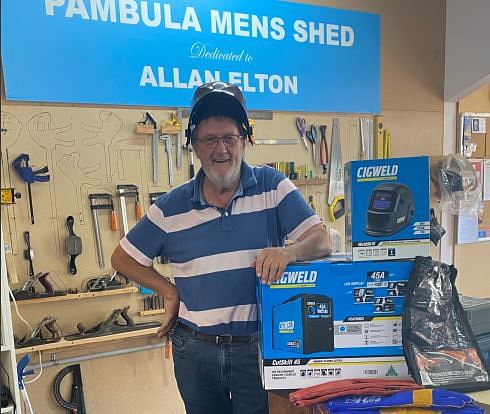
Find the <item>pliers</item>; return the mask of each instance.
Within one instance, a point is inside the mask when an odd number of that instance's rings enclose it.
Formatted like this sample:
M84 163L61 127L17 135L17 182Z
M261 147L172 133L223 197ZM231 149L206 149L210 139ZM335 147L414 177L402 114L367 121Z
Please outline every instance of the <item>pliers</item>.
M316 146L317 134L317 130L316 126L312 125L311 125L309 130L307 131L306 132L306 136L311 143L312 145L312 151L313 165L316 165Z
M322 166L323 172L323 174L327 174L328 170L328 147L326 139L326 134L327 126L325 125L320 125L321 138L320 143L320 162Z

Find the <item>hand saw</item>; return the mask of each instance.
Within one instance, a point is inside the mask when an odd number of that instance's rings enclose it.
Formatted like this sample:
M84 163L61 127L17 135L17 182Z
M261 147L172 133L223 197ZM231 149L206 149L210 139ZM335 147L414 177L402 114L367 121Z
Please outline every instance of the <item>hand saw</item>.
M340 135L340 123L338 118L334 118L332 125L332 133L330 159L329 182L327 203L328 207L329 220L334 221L344 215L345 211L343 169Z

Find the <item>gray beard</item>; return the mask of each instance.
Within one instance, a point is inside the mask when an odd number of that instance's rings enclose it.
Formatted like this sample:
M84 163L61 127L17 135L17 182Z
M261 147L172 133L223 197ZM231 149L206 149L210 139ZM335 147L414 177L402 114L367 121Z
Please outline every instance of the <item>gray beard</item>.
M216 174L203 168L206 176L213 185L217 187L218 191L228 190L232 190L234 185L238 182L240 175L241 165L241 161L224 175Z

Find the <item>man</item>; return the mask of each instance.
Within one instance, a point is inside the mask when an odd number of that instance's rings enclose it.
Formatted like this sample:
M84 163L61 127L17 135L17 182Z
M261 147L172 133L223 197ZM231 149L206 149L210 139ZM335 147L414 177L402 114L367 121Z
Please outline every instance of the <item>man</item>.
M178 386L188 414L268 414L267 393L262 389L258 365L256 283L257 277L269 285L280 277L288 263L322 257L331 253L331 241L318 216L313 213L291 181L270 167L251 167L243 161L247 136L250 139L250 128L244 99L241 92L234 84L213 82L201 86L195 91L186 135L202 165L196 177L161 197L151 206L147 214L122 240L111 257L113 267L134 281L153 290L165 298L166 313L158 336L172 332L174 369ZM169 259L175 281L175 286L152 268L152 259L162 255ZM297 241L284 248L286 237Z

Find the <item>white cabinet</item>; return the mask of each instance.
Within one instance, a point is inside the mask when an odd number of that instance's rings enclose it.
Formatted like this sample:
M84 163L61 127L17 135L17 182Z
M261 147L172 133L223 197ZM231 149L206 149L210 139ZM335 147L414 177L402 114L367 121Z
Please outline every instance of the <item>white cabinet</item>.
M19 390L17 381L16 358L13 335L7 276L5 261L4 243L3 236L3 226L1 229L1 243L0 247L1 253L1 360L2 368L0 371L1 384L7 386L14 401L17 408L17 413L21 413ZM14 406L11 401L8 407L1 408L1 414L14 413Z

